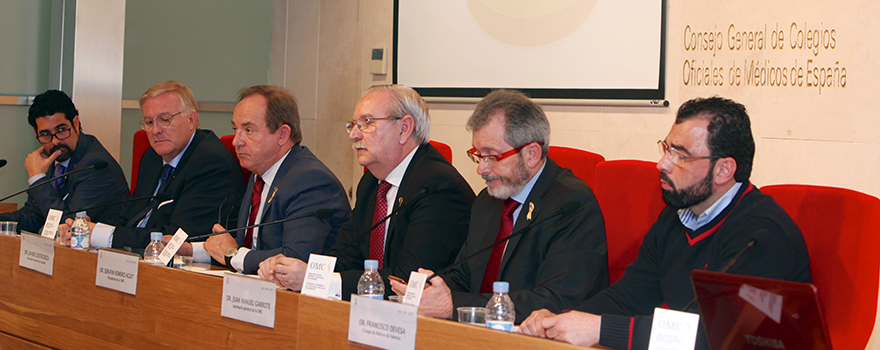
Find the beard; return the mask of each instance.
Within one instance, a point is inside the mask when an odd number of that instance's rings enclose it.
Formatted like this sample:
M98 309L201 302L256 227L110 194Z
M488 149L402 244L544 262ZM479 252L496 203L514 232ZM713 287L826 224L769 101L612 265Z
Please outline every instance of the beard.
M73 152L67 145L63 144L59 144L54 146L50 149L49 155L53 154L55 151L59 150L62 152L59 156L59 157L55 159L55 161L60 162L62 162L68 159L69 159Z
M713 173L711 167L705 177L698 182L688 187L681 189L677 189L675 184L671 180L666 173L661 172L660 178L666 181L672 188L672 190L662 189L662 198L667 205L675 209L682 209L691 207L704 201L710 197L712 193Z
M514 195L521 190L530 179L522 156L518 156L519 161L513 172L512 177L499 176L493 176L483 175L482 178L487 181L496 180L500 180L501 184L497 188L487 187L487 190L490 196L499 199L507 199Z

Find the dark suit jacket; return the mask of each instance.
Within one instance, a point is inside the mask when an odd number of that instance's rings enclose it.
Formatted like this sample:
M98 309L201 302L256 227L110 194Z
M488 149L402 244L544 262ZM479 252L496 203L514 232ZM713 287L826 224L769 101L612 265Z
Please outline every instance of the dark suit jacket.
M258 235L258 250L252 250L244 258L244 273L255 273L259 268L259 263L272 256L280 254L307 262L311 253L326 254L336 241L337 232L348 220L351 215L350 205L343 186L331 171L306 147L295 145L289 152L277 171L272 183L264 185L267 203L264 207L261 222L268 222L312 213L320 209L331 209L335 213L332 217L325 219L311 217L260 227ZM240 226L247 226L255 178L252 176L243 197L238 219ZM239 231L236 236L239 247L243 244L246 231Z
M497 280L509 282L510 296L516 308L516 324L520 323L534 310L546 308L555 314L569 309L608 286L606 244L603 218L598 204L590 188L568 169L562 169L551 159L547 158L546 166L523 204L512 232L516 233L529 225L553 214L567 203L576 201L578 210L573 213L564 213L534 226L523 234L510 239L502 259ZM492 294L479 294L491 250L458 266L442 276L451 289L454 306L485 306ZM458 260L494 243L500 224L503 201L492 197L484 189L473 204L469 233ZM533 203L532 220L528 219L529 203Z
M10 213L0 214L0 221L17 221L19 229L37 233L43 225L50 208L72 213L61 219L72 218L76 212L82 209L122 201L129 198L128 184L118 163L94 136L81 133L74 152L69 160L67 172L91 166L100 161L105 161L108 165L104 170L89 170L69 175L62 184L60 194L51 183L28 190L28 200L20 210ZM94 220L108 220L117 217L120 212L120 206L91 210L87 213ZM55 166L53 162L45 177L36 183L54 177Z
M422 267L435 270L449 265L454 259L464 240L474 195L471 188L454 167L429 143L419 146L406 170L393 205L393 211L406 204L399 214L389 219L384 258L384 268L379 271L386 283L386 295L392 294L388 278L389 274L408 279L410 272ZM357 202L350 221L339 232L336 244L329 254L337 256L336 270L342 274L342 296L347 301L351 294L356 294L357 281L363 272L363 263L369 256L369 234L364 234L372 225L379 180L368 171L360 180L357 191ZM407 205L424 190L428 190L422 197ZM353 241L357 241L347 249L339 251Z
M213 226L217 221L219 204L224 203L222 217L227 217L233 210L234 204L239 202L244 187L240 167L232 154L212 131L197 129L191 142L171 175L166 192L171 201L152 212L145 228L125 227L130 218L140 213L149 201L140 201L132 202L123 209L123 214L112 224L116 226L113 237L112 247L117 248L131 247L143 249L149 242L150 232L159 231L166 235L173 235L180 227L190 236L210 233ZM133 197L150 196L156 188L163 168L162 158L151 148L146 151L141 160L137 185L133 193Z

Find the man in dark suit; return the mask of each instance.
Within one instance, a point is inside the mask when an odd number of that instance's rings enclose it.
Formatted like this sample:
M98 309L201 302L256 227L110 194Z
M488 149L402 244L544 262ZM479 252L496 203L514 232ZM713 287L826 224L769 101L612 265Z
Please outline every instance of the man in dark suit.
M309 149L301 145L302 135L296 98L280 87L261 85L239 91L239 101L233 113L232 125L235 132L234 145L242 166L251 171L254 175L248 184L238 217L239 226L251 225L310 214L322 209L330 209L334 214L328 218L310 217L239 231L234 238L228 233L211 237L203 244L193 243L194 260L209 262L211 257L232 270L255 274L262 260L278 254L302 260L308 260L309 254L325 254L335 242L337 233L350 216L350 206L343 187L336 177ZM216 224L213 232L226 231L222 225Z
M56 209L68 213L64 218L69 218L79 210L125 200L129 197L128 186L121 168L116 161L95 137L83 133L77 109L71 100L63 91L49 90L35 97L28 113L28 122L33 127L38 139L42 146L27 156L25 166L29 176L28 184L33 185L67 172L92 166L99 162L107 162L107 169L79 172L27 191L29 198L22 208L14 212L0 214L0 221L18 221L18 229L33 232L37 232L45 222L49 209ZM105 219L114 218L120 214L117 207L90 209L87 214L96 219Z
M196 101L190 89L175 81L165 81L150 87L139 100L143 117L141 123L148 136L151 146L142 157L134 197L148 196L160 193L168 198L138 201L126 205L121 216L106 223L90 224L92 228L91 245L95 247L133 248L142 249L149 243L150 232L157 231L172 236L179 228L192 235L210 232L220 209L220 216L226 217L232 210L233 204L220 207L223 202L237 203L243 187L241 171L234 157L213 132L200 129ZM69 239L69 225L73 222L68 219L68 224L58 230L65 240Z
M364 260L370 259L379 260L379 270L386 281L386 294L390 294L389 275L408 277L410 272L421 266L440 268L452 262L464 239L471 205L474 195L469 185L428 141L430 125L427 104L413 89L398 84L371 87L357 104L353 120L346 125L360 164L368 169L359 182L357 193L357 202L350 221L340 230L336 244L329 254L337 256L336 270L342 275L342 296L347 300L356 290L357 281L363 272ZM295 290L301 289L305 262L293 259L275 259L262 262L259 274L263 277ZM373 230L368 231L372 225L399 208L399 213Z
M490 93L478 104L466 127L473 132L473 148L467 152L471 159L478 164L477 172L486 180L487 186L478 196L473 205L468 236L457 259L463 263L440 277L435 277L424 291L419 308L420 313L431 317L452 318L454 308L462 306L485 306L491 296L493 281L507 281L516 312L516 323L522 322L533 310L544 308L560 311L569 309L608 286L608 277L604 222L597 202L590 188L567 169L563 169L547 157L550 129L549 122L541 108L521 92L509 90L498 90ZM462 260L477 251L509 236L510 240L470 260ZM406 285L393 281L392 285L398 294L405 294ZM429 269L419 269L422 273L433 274ZM510 236L525 229L522 235Z

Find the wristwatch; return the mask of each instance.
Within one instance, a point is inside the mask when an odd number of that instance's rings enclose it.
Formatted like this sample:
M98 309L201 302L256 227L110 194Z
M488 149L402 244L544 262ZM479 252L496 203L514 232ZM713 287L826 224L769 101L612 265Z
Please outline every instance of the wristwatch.
M237 253L238 249L237 247L231 247L226 250L225 255L225 261L227 269L233 272L237 272L237 271L233 266L232 268L231 261L232 257Z

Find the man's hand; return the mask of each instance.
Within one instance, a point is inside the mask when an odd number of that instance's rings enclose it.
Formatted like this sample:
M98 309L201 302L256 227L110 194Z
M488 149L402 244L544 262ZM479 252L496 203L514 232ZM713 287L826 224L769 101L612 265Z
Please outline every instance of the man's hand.
M193 256L193 249L192 244L188 242L184 242L180 247L175 255L186 256ZM173 235L163 235L162 238L163 243L167 246L167 245L173 237Z
M544 309L533 312L520 326L520 332L525 334L544 337L562 341L582 346L591 346L596 345L599 341L599 332L601 321L601 316L582 312L574 311L555 315Z
M304 277L307 267L306 263L298 259L286 257L279 255L269 259L275 259L274 264L264 261L260 266L258 273L261 277L268 280L269 271L273 271L274 279L277 284L295 291L301 291ZM266 266L264 270L264 263Z
M213 236L206 240L203 246L208 253L218 262L225 265L225 252L230 248L238 248L238 245L235 239L228 233L224 234ZM212 227L212 232L221 232L226 230L223 226L216 224Z
M392 288L392 291L397 295L405 295L408 284L405 284L397 281L393 279L390 279L390 283Z
M65 246L70 246L71 228L74 222L74 218L67 218L64 223L59 224L57 231L56 239L55 240L57 244ZM89 216L84 217L90 228L90 232L93 232L96 224L90 221L91 220Z
M431 317L451 319L453 311L453 304L450 290L443 279L438 276L430 280L431 285L426 285L421 298L419 308L419 314ZM418 272L431 276L434 272L430 270L419 268ZM405 294L405 287L403 291Z
M25 167L28 173L28 177L32 177L39 174L44 174L48 171L51 164L62 154L62 150L57 150L47 157L43 153L43 148L41 147L28 155L25 160Z

